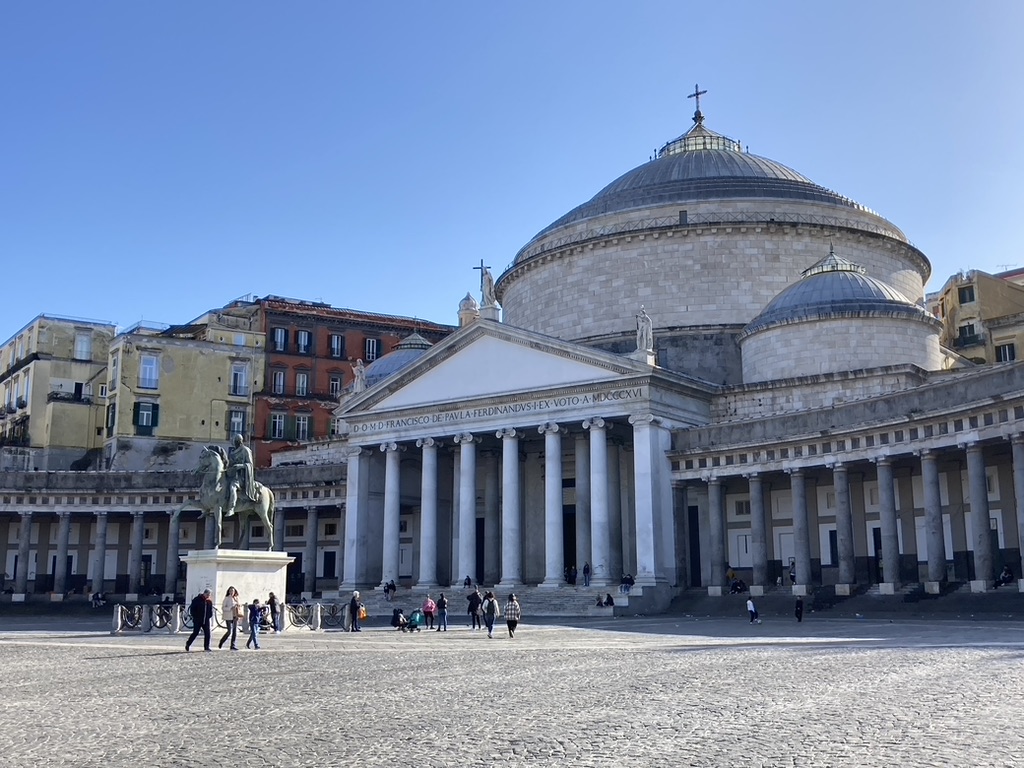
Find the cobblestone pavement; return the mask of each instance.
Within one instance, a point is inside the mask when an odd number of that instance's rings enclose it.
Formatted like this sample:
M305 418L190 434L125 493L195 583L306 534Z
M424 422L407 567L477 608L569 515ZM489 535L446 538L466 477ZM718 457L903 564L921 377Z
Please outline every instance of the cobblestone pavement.
M360 633L294 631L264 638L261 651L183 652L184 634L112 635L101 630L66 632L51 621L0 632L5 694L0 702L0 766L340 766L488 766L498 764L541 766L1024 766L1024 741L1019 722L1024 689L1024 624L1008 622L867 622L827 620L749 625L745 620L691 620L661 617L584 622L571 626L525 624L511 641L502 627L494 639L462 627L410 636L373 626Z

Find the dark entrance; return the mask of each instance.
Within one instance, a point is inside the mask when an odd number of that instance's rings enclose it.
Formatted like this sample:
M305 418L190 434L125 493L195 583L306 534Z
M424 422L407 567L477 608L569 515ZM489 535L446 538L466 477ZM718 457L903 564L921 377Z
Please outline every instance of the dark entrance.
M881 583L884 576L882 566L882 539L880 526L872 528L872 537L875 555L871 562L872 576L873 583Z
M289 552L288 555L295 559L287 566L286 577L286 593L289 595L299 595L303 590L303 583L304 579L302 567L302 552Z
M689 581L691 587L702 587L700 559L699 522L699 506L688 506L687 511L688 546L689 562Z
M574 567L579 571L583 565L576 563L577 542L576 537L576 505L563 505L563 571L570 571ZM582 579L582 574L578 573L578 577Z
M830 557L829 561L832 566L838 566L839 557L838 555L837 530L830 530L828 533L829 539L828 543L829 547Z
M475 521L476 525L476 534L475 571L473 578L475 584L480 584L484 576L485 548L485 537L487 533L485 526L485 519L477 517Z

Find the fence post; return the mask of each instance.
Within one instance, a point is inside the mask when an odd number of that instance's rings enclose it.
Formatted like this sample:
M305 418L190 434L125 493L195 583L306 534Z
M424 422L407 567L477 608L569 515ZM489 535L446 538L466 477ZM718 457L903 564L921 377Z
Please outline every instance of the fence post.
M155 606L148 605L143 607L143 613L141 619L143 626L143 632L148 633L152 632L153 627L155 620Z
M175 603L171 608L171 617L168 623L168 631L172 634L176 634L180 632L182 623L181 613L182 607Z
M322 606L319 602L314 604L313 609L311 623L311 629L314 631L320 631L322 628Z
M121 611L121 604L114 604L113 611L111 634L115 635L121 632L122 628Z

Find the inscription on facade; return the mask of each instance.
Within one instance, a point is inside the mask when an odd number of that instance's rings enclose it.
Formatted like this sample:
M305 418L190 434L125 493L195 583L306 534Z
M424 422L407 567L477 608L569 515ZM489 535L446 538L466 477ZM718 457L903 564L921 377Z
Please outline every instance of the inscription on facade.
M437 411L433 413L399 418L392 418L353 424L350 431L353 435L407 427L428 425L441 426L459 424L468 421L496 416L511 416L544 412L549 410L579 407L615 401L635 401L645 398L644 387L633 387L601 392L561 396L550 398L494 405L476 408Z

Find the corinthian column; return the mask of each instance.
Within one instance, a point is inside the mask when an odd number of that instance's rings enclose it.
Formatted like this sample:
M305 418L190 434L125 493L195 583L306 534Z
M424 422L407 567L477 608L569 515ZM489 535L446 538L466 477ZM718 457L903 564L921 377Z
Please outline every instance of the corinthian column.
M613 582L614 575L610 568L611 535L609 519L608 486L608 449L606 435L606 421L602 418L592 418L583 422L583 428L589 431L590 469L590 502L591 562L592 584L596 586L605 586Z
M432 438L418 439L416 444L421 450L421 486L419 576L417 584L422 587L432 587L437 585L437 545L438 479L437 456L438 443Z
M385 453L385 477L383 531L382 580L381 586L388 584L391 580L398 581L399 576L400 542L400 464L399 445L394 442L380 444L380 451Z
M360 555L367 545L365 516L368 499L369 461L370 451L361 447L353 447L348 450L347 466L345 520L345 541L343 581L338 590L350 590L364 583L364 575L362 571L365 561L365 555ZM278 515L282 515L282 511L278 510Z
M806 495L806 484L803 470L799 469L790 470L791 485L796 574L796 593L805 595L807 585L811 584L811 555L810 532Z
M459 539L458 566L459 570L455 581L461 582L464 577L468 575L476 582L480 579L476 571L476 451L477 439L470 433L463 433L455 436L454 440L460 447L459 480L459 508L458 525Z
M564 569L563 502L561 441L562 429L558 424L549 422L539 427L537 431L545 437L545 578L540 586L549 587L558 587L563 583Z

